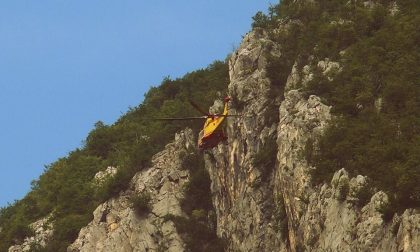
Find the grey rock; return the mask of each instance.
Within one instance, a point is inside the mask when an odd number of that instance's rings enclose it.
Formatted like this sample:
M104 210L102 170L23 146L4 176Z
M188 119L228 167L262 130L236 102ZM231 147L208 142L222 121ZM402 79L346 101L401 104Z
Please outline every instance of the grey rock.
M266 251L283 246L282 237L277 236L273 226L274 218L274 197L272 187L267 181L273 175L274 167L270 167L264 172L261 167L255 167L253 163L254 156L262 147L268 138L275 138L277 129L276 124L278 116L277 108L280 104L280 99L272 95L275 91L266 75L267 55L268 49L274 45L262 30L256 30L246 35L237 52L233 54L229 62L231 83L228 88L230 96L234 97L230 107L231 113L239 113L244 114L245 118L229 118L227 124L227 131L229 136L228 145L220 145L205 155L206 167L209 172L212 182L211 186L217 221L217 234L228 241L228 249L234 251ZM271 53L279 53L277 50ZM250 115L259 115L254 117Z
M117 172L117 168L115 167L109 166L103 171L101 171L96 174L95 173L94 179L93 181L96 186L100 186L109 178L113 177Z
M164 150L156 154L153 158L151 167L137 173L133 178L130 185L130 189L121 193L119 197L113 198L100 205L93 213L94 219L86 227L82 228L76 241L68 247L68 251L159 251L185 251L185 245L172 222L165 219L166 215L170 214L179 216L183 214L179 204L183 192L182 188L189 179L188 171L182 169L182 159L194 144L192 131L188 129L176 135L174 142L167 145ZM129 199L134 193L148 192L151 196L151 212L143 216L137 216L131 207Z
M349 179L347 171L344 169L340 169L339 171L335 173L331 182L334 191L334 195L336 199L343 200L345 199L349 190Z
M280 101L282 94L275 93L270 81L266 75L267 55L282 55L281 48L274 46L263 32L256 30L246 35L237 52L233 54L230 60L230 75L229 94L233 99L231 111L248 115L258 115L258 117L248 117L237 119L229 119L227 125L228 145L220 145L205 155L205 160L212 182L211 187L217 222L217 234L228 241L228 251L419 251L420 232L419 212L410 208L401 216L395 215L391 223L384 222L380 209L389 203L388 196L382 192L376 192L372 197L362 201L361 197L368 197L370 192L376 190L370 186L366 177L359 175L351 177L345 169L339 166L330 183L314 186L311 182L311 170L321 168L309 166L302 154L309 139L314 140L317 146L316 139L323 134L331 118L330 107L323 104L320 98L314 95L304 95L300 89L313 77L309 65L300 70L294 65L285 85L284 99ZM277 161L273 167L256 167L253 162L266 140L271 137L277 140ZM342 67L339 63L326 59L315 64L330 81ZM287 228L280 228L280 223L287 223ZM281 29L287 29L286 22ZM283 207L285 214L280 214Z
M49 215L45 217L31 224L30 223L30 227L34 232L34 236L25 238L22 244L15 245L10 247L8 250L10 252L20 252L31 251L32 247L36 246L39 247L45 247L46 244L52 236L53 234L53 223L51 219L52 215Z

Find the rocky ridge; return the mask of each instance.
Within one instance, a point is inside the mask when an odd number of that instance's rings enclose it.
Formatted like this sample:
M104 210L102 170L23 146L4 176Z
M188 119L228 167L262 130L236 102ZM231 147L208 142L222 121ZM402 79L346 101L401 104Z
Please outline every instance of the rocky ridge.
M34 235L30 237L24 239L23 243L16 245L10 247L8 251L11 252L22 252L31 251L39 247L44 247L52 235L53 233L53 224L51 220L51 215L50 215L35 222L30 225L31 229L34 231Z
M339 166L331 183L314 187L311 183L310 170L315 168L309 166L303 156L305 145L309 138L314 139L321 134L331 117L329 107L322 103L320 98L313 95L307 96L299 88L312 78L310 66L305 66L299 71L295 65L287 80L284 93L284 100L280 100L282 95L270 82L266 74L267 59L268 55L281 55L281 49L275 46L261 30L257 29L247 35L238 49L230 59L230 76L229 93L233 98L232 111L246 115L241 119L229 119L228 130L229 144L219 146L206 155L206 165L212 180L213 201L217 216L218 235L229 241L229 251L397 251L420 251L420 214L418 210L408 209L401 216L395 215L390 223L384 223L380 208L389 204L387 195L379 190L369 199L363 202L363 191L370 187L367 178L362 176L350 177L347 172ZM276 164L265 170L255 165L253 161L270 137L276 139L277 159ZM327 77L331 70L340 70L340 63L326 59L315 64Z
M189 180L189 171L183 169L182 164L183 159L194 144L192 130L186 129L175 136L175 141L167 145L164 150L156 154L153 158L151 167L137 173L131 181L130 189L100 205L93 213L94 220L81 230L77 239L68 249L68 251L180 251L185 251L185 245L177 231L173 222L164 218L170 214L178 217L183 215L180 205L180 200L183 195L183 185ZM151 211L143 216L137 216L130 204L130 197L135 194L140 194L147 192L151 198Z

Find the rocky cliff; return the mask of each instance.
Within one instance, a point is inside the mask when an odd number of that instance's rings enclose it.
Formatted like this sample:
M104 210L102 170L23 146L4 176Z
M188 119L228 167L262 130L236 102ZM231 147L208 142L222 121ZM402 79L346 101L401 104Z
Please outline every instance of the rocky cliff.
M50 239L53 232L53 224L51 220L51 216L47 216L47 217L41 219L31 224L31 228L35 231L34 232L33 236L25 238L22 244L12 246L7 250L10 252L14 252L31 251L45 246L49 239Z
M189 171L182 168L182 162L195 143L191 130L185 130L175 136L175 141L167 145L164 150L154 156L151 167L137 173L131 181L130 189L121 193L118 197L113 198L102 204L93 212L94 218L90 224L81 230L77 239L68 249L68 251L173 251L184 251L185 244L178 233L173 222L167 219L168 215L180 216L184 215L179 204L183 194L183 187L189 178ZM151 211L139 216L132 207L130 199L133 195L146 193L150 196Z
M330 183L314 186L311 182L310 167L303 156L305 145L309 138L314 139L321 134L331 118L330 107L323 104L318 96L303 94L299 88L312 78L310 66L303 66L300 71L295 66L288 77L284 90L272 85L266 71L269 56L282 53L262 30L257 29L245 36L241 45L230 59L230 75L229 94L233 99L230 113L241 113L245 117L228 120L227 131L229 140L227 145L222 144L205 154L206 167L212 180L211 189L217 220L217 235L227 240L227 251L420 251L420 214L418 210L408 209L401 215L396 215L386 224L379 210L389 203L387 194L378 190L370 199L363 199L363 191L372 187L367 178L360 175L351 178L346 170L339 167ZM182 187L188 180L189 174L182 166L182 158L193 143L192 132L187 130L176 136L176 140L154 157L152 167L138 173L132 180L131 189L99 206L94 213L94 220L80 232L78 239L69 247L69 251L185 251L185 245L173 222L164 218L169 214L183 216L179 201L182 196ZM152 200L152 211L146 216L139 218L131 208L128 200L133 193L150 192ZM340 68L339 63L326 59L315 64L325 75ZM275 162L260 165L255 159L266 152L272 153ZM211 109L216 111L222 107L222 103L217 100Z
M321 98L304 91L304 87L314 78L315 72L321 73L330 82L343 67L339 59L327 59L317 60L309 55L309 62L295 62L292 69L282 78L287 81L280 86L269 78L270 61L287 53L282 45L273 41L264 29L256 28L245 36L240 46L229 58L229 80L228 93L232 98L230 113L244 116L227 119L228 144L222 144L204 153L205 165L211 180L211 194L215 213L217 236L226 241L226 251L420 251L420 213L418 209L407 209L385 221L382 210L391 204L389 195L375 187L368 177L356 174L352 175L342 167L337 167L332 180L321 184L313 183L312 171L322 168L310 166L305 157L306 144L310 141L317 145L316 139L323 135L332 118L332 107L325 104ZM181 202L185 192L185 186L191 178L191 174L183 165L183 161L191 152L195 137L191 130L184 130L161 152L155 155L151 166L137 173L131 181L129 189L100 205L93 213L94 220L81 230L76 241L69 247L67 251L187 251L185 235L178 231L173 217L186 216L181 207ZM150 210L140 215L132 208L132 196L146 194L150 196ZM31 241L46 242L47 236L27 238L23 245L11 247L9 251L29 251ZM293 22L300 26L299 21L281 20L276 31L287 32ZM224 107L222 101L216 101L211 109L213 113ZM378 99L375 103L377 111L381 111L382 99ZM345 24L342 19L330 25ZM370 9L373 2L369 0L365 5ZM391 15L395 14L399 9L392 8ZM341 51L338 55L344 55L346 51ZM100 180L104 176L97 174Z
M271 85L266 73L267 59L271 55L281 55L282 51L271 42L262 30L257 29L246 35L240 47L230 60L230 78L229 93L233 98L232 111L246 115L240 119L230 119L228 123L229 145L220 145L206 155L206 166L211 176L212 184L213 202L217 213L218 235L229 241L229 251L420 251L420 214L418 210L408 209L401 215L395 215L390 223L385 223L379 209L388 203L388 197L384 192L378 191L364 203L361 198L364 189L371 187L364 176L350 177L345 170L338 167L332 181L321 186L313 186L311 182L310 170L315 168L308 165L304 157L305 145L309 138L313 139L320 135L330 119L330 108L322 103L319 97L312 95L308 96L300 91L299 87L312 78L310 66L304 66L300 72L294 67L288 78L284 93L279 93L277 88ZM261 151L268 152L267 145L271 138L276 140L275 148L276 160L272 167L259 167L255 160ZM316 64L325 76L333 69L340 69L339 63L326 59Z

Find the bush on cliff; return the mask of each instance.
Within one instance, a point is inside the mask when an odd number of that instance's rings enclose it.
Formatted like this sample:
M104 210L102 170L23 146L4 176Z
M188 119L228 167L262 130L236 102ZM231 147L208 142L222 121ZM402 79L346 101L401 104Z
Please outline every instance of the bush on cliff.
M205 168L203 153L194 152L185 156L182 167L190 172L190 180L185 184L184 191L184 196L181 202L181 207L188 217L184 217L169 215L167 219L174 222L178 232L183 235L183 240L186 244L188 251L224 251L224 242L216 236L216 221L214 217L214 211L211 196L211 182L209 174Z
M174 222L177 232L183 236L183 240L186 245L187 251L194 252L208 252L225 251L226 244L223 240L217 237L215 230L210 229L208 225L193 218L188 218L179 216L169 215L165 217L166 219Z
M183 211L190 215L191 215L194 210L204 210L206 213L213 208L211 198L211 194L210 187L211 181L208 173L204 166L204 159L203 154L195 153L187 156L183 163L183 167L189 170L190 174L190 179L186 184L184 190L184 197L181 201L181 206Z
M319 149L312 163L317 167L313 174L316 181L329 180L336 169L344 166L350 173L368 175L375 186L389 192L396 202L394 210L402 210L408 207L420 207L420 87L418 83L418 67L416 63L420 60L420 54L415 37L420 38L420 33L415 24L420 22L419 15L414 17L404 12L394 17L386 16L378 29L367 38L359 41L348 48L342 60L342 70L335 76L333 80L319 79L310 83L309 88L310 92L322 96L328 104L333 105L333 113L341 116L332 122L319 142Z
M304 65L308 65L313 73L312 80L303 89L308 95L315 94L321 97L323 101L332 106L332 113L336 116L319 141L319 146L314 148L313 143L307 144L306 158L316 168L313 173L314 182L329 181L336 170L344 167L352 174L368 175L375 187L387 191L395 203L392 211L402 210L408 207L420 207L420 87L418 81L420 54L418 43L420 36L418 26L420 14L420 6L416 0L376 1L373 7L365 7L362 1L300 1L284 0L268 15L259 14L255 16L253 26L263 28L281 48L281 54L269 63L267 75L275 84L284 85L293 65L301 72ZM340 69L330 72L328 78L316 64L320 61L339 61ZM288 24L278 30L278 23Z
M261 173L261 181L264 182L268 179L272 172L273 171L274 171L277 158L278 147L276 142L276 138L270 137L266 139L264 143L260 149L253 157L253 165L259 169Z
M137 216L141 217L147 214L151 211L151 203L150 205L151 198L150 194L146 192L144 192L142 193L137 195L137 194L131 197L130 200L131 206L134 210Z

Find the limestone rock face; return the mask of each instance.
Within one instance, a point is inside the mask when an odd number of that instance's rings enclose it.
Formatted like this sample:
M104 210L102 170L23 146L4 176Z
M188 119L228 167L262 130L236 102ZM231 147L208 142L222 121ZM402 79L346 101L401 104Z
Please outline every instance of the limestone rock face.
M189 178L189 171L182 169L182 161L194 145L192 131L188 129L176 135L174 142L167 145L164 150L153 157L152 166L137 173L131 181L130 189L121 193L118 197L110 199L99 206L93 213L94 220L81 230L77 239L68 249L68 251L145 251L184 251L185 246L172 221L167 220L163 217L169 214L177 216L183 215L180 205L180 201L183 193L182 188ZM138 194L148 192L151 197L151 212L139 217L131 207L130 198L133 194Z
M21 252L30 251L36 247L45 247L46 244L48 240L49 240L53 233L53 224L51 221L51 216L47 216L47 217L41 219L31 224L30 226L34 232L34 236L25 238L24 242L22 244L11 246L8 251L11 252Z
M262 171L255 167L252 162L253 156L269 138L275 139L278 119L278 107L281 101L272 95L273 90L266 76L266 71L268 47L273 44L261 30L256 30L246 35L243 42L238 50L229 61L231 82L228 88L230 95L233 99L231 106L231 113L234 114L236 110L246 116L242 119L229 118L227 130L229 136L228 145L221 145L205 154L206 164L212 183L213 201L217 217L218 236L225 238L229 244L229 250L242 251L269 251L273 248L285 247L281 236L278 236L273 225L273 212L274 208L273 185L269 182L262 181L266 179Z
M339 167L330 183L314 186L311 180L310 170L317 168L309 166L304 157L305 146L308 140L314 140L323 133L331 118L330 107L322 103L319 97L302 93L300 88L312 78L310 66L293 67L285 85L284 93L279 93L266 76L267 56L281 55L281 48L276 47L263 32L257 29L245 36L243 42L230 59L230 75L229 94L232 98L231 113L244 114L243 118L229 118L227 123L228 145L221 144L205 154L206 163L212 182L213 203L216 211L218 235L228 241L228 251L420 251L420 214L418 210L408 209L400 216L396 215L387 224L383 219L380 210L388 204L388 197L385 193L374 189L367 178L361 175L350 176L346 170ZM259 167L254 160L261 154L261 150L267 151L266 145L270 139L275 139L276 162L269 167ZM326 59L311 65L316 66L331 80L336 72L342 69L339 63ZM366 191L375 191L371 198L366 197ZM215 102L214 111L219 106Z
M100 186L104 183L105 180L109 178L114 176L117 172L117 168L115 167L109 166L103 171L98 172L94 177L94 181L93 181L95 185Z

